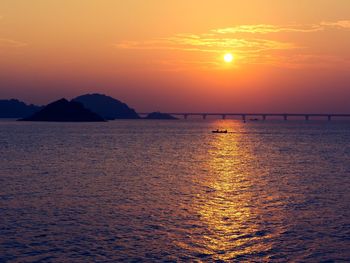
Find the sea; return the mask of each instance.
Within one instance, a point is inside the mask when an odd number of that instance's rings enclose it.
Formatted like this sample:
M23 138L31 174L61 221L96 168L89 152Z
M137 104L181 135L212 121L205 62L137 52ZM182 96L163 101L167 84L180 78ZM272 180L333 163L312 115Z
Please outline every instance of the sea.
M123 120L104 123L37 123L0 120L0 262L231 262L350 262L350 121L298 120L287 121L269 120L244 123L238 120L181 120L175 121ZM215 129L228 129L228 134L212 134Z

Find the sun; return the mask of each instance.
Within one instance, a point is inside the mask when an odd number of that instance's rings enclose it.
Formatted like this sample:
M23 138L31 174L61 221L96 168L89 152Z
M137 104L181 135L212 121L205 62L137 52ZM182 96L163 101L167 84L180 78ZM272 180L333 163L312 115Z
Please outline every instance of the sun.
M234 56L230 53L228 53L224 55L224 61L228 63L230 63L234 60Z

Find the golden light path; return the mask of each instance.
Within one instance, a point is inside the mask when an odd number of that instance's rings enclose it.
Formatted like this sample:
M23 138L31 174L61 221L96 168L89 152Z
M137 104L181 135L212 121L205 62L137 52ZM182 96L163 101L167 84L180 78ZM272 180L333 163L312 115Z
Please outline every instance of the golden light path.
M233 121L219 121L212 125L235 132L224 135L212 136L210 140L210 149L208 153L209 160L203 169L206 177L202 177L200 182L205 190L199 194L193 201L193 209L199 216L202 223L207 229L201 236L193 235L191 243L196 245L186 249L195 249L198 254L209 255L213 260L229 261L244 255L264 252L271 249L271 243L263 242L271 237L270 233L260 235L265 232L259 220L264 213L261 203L265 199L259 197L259 193L255 192L260 187L255 185L264 180L257 179L251 164L256 163L254 152L246 141L250 139L245 127L242 123ZM264 186L264 181L260 183ZM260 193L265 195L268 193Z

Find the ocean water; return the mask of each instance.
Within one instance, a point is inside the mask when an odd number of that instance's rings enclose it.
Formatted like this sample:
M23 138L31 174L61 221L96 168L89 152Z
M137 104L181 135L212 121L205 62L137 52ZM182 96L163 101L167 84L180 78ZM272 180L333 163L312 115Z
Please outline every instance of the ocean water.
M291 262L350 262L350 122L304 121L273 121L244 123L230 120L209 120L205 121L114 121L106 123L28 123L0 120L0 262ZM229 134L211 134L215 128L229 129Z

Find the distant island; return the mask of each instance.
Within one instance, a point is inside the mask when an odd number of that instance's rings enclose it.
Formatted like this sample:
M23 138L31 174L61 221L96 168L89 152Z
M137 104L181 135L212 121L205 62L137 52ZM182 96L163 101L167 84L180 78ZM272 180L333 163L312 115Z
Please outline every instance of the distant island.
M0 100L0 118L22 118L27 117L33 114L41 109L42 107L34 105L28 105L25 103L16 99L12 99L8 100Z
M126 104L118 100L108 96L101 94L87 94L74 98L72 101L80 102L88 109L94 112L102 117L107 120L124 119L140 119L140 117L135 110L131 108Z
M179 119L169 114L165 113L158 112L154 112L149 114L145 117L145 119L154 120L176 120Z
M49 104L42 109L35 113L31 116L26 118L20 119L20 121L32 121L53 122L101 122L106 121L102 117L86 108L80 103L75 101L69 101L65 99L61 99Z
M65 121L69 122L96 121L126 119L165 120L176 120L177 118L168 114L159 112L154 112L149 114L145 117L140 117L134 109L130 107L125 103L106 95L94 93L95 94L87 94L79 96L69 101L65 99L61 99L44 106L28 105L25 103L16 99L4 100L0 100L0 118L16 118L22 121L57 121L61 122Z

